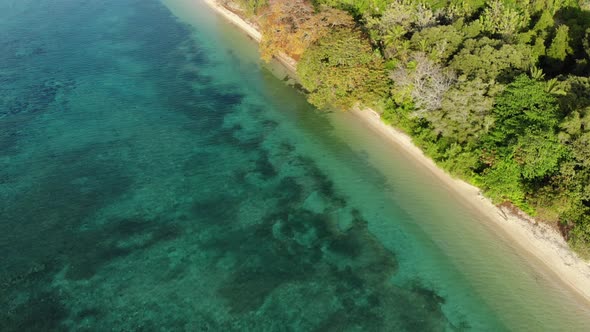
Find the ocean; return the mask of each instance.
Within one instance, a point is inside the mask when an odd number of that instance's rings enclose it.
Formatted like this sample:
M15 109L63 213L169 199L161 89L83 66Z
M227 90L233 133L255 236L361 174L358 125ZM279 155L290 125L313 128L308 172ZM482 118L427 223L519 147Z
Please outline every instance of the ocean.
M422 331L583 330L590 326L590 312L587 306L500 233L456 197L426 169L368 129L350 113L320 111L311 106L279 65L260 62L256 44L201 3L193 0L1 0L0 5L0 273L0 331Z

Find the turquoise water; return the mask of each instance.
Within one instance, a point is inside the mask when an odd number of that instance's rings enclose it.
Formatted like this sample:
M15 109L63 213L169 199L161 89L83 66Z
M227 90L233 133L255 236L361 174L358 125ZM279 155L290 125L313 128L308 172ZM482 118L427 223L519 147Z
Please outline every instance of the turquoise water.
M584 330L590 313L567 292L529 266L526 259L482 223L473 223L474 216L421 169L386 146L346 114L319 112L306 103L304 96L283 82L281 72L258 63L256 46L201 4L183 0L167 1L168 7L156 0L73 1L69 0L0 0L0 217L0 331L180 331L311 331Z

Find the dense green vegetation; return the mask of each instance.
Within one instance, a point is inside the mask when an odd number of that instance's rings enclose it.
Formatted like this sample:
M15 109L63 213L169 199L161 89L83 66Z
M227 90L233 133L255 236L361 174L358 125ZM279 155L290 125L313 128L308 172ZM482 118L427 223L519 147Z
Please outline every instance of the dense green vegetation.
M361 102L366 105L370 105L384 97L387 93L387 77L381 57L374 53L368 40L364 39L360 31L347 29L339 29L325 36L309 47L299 63L298 75L303 85L309 92L309 101L321 108L332 106L341 108L349 107L357 102ZM350 52L350 49L355 49L355 52Z
M241 0L260 20L264 35L263 52L267 58L281 50L300 60L298 70L303 86L309 91L310 101L320 107L348 108L360 104L380 110L385 121L405 130L426 153L448 171L479 186L497 203L511 203L541 220L556 224L574 248L587 256L590 252L590 2L573 0L473 0L467 1L445 0Z

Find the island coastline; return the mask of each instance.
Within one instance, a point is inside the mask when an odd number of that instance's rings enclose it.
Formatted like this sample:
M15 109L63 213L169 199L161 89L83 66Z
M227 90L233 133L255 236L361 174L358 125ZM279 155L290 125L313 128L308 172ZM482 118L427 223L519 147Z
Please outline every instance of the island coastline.
M515 246L524 251L529 256L543 263L547 271L551 273L588 303L590 303L590 263L585 261L572 251L558 231L546 224L537 222L531 217L520 211L514 211L505 207L496 206L487 198L482 195L480 189L461 180L455 178L437 166L435 162L424 154L422 150L413 143L411 137L393 127L386 124L374 115L375 111L368 109L361 110L357 109L350 111L371 130L380 135L390 143L402 148L406 155L425 167L449 188L459 198L465 202L484 218L492 221L499 231L508 236ZM236 26L257 42L261 41L261 34L256 27L225 7L215 0L201 0L229 22ZM291 74L296 75L296 61L284 54L280 54L277 59Z

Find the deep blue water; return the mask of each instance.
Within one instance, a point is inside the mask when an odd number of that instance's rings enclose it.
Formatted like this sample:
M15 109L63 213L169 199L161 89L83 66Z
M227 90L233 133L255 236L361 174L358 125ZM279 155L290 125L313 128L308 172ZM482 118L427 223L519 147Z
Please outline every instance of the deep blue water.
M353 150L332 132L333 126L298 93L255 62L244 60L231 40L210 20L195 28L181 23L157 0L5 0L0 2L0 305L0 331L106 330L125 331L344 331L424 331L504 328L493 311L475 295L462 303L449 297L420 277L407 272L403 282L393 282L400 274L401 251L383 243L371 228L376 212L354 203L322 166L328 161L345 172L359 172L351 181L376 192L395 192L378 172L371 171L367 156ZM401 249L410 236L393 222L388 228ZM393 205L388 220L411 220L404 210ZM462 299L472 292L467 284Z

